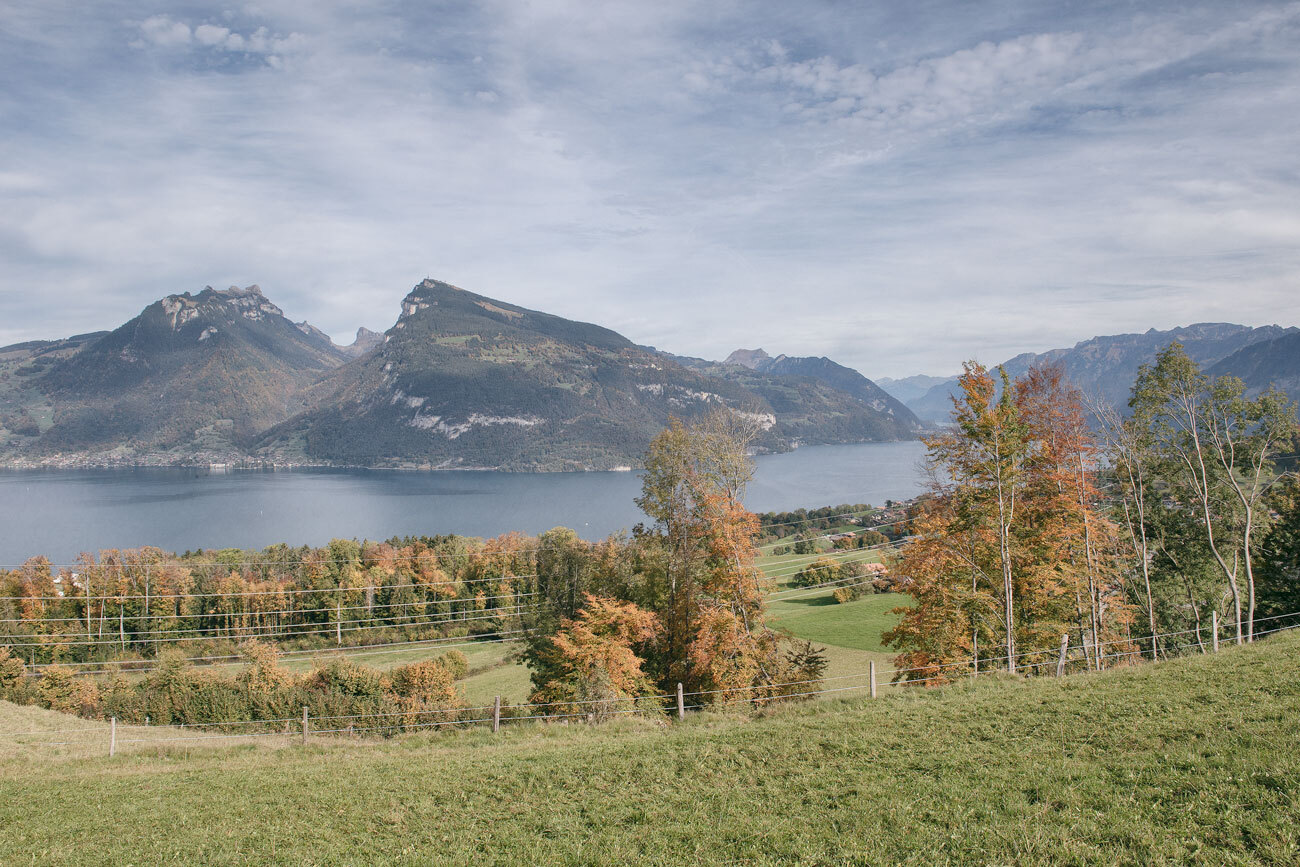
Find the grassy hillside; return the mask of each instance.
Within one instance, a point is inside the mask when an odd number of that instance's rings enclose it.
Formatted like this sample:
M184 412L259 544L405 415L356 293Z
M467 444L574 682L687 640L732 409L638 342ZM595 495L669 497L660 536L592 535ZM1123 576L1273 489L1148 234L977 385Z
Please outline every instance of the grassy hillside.
M1293 864L1300 860L1300 635L1285 634L1245 649L1057 681L992 679L931 691L890 689L880 698L815 703L751 720L716 714L696 715L681 725L629 720L597 727L552 725L411 736L392 743L319 742L307 748L173 750L103 758L59 758L54 747L0 758L0 864L182 863L349 864L508 863Z

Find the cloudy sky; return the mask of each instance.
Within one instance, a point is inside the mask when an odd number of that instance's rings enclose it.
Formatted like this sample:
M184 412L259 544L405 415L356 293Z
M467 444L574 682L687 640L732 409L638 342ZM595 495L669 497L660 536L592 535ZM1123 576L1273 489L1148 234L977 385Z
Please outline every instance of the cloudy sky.
M338 2L233 4L4 0L0 23L0 344L116 326L165 293L255 282L294 319L307 319L346 343L357 326L390 327L409 288L428 275L507 301L600 323L672 352L720 358L737 346L832 357L875 377L952 372L968 356L989 362L1094 336L1204 321L1300 323L1300 4L1235 2L752 2Z

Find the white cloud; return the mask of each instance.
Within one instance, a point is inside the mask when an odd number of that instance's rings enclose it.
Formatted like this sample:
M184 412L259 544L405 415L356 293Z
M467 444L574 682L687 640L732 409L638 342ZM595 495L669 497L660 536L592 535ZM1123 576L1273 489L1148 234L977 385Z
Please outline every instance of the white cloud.
M1300 185L1292 157L1300 129L1300 47L1296 5L1213 3L1046 11L1032 1L926 5L806 3L797 10L728 2L620 4L486 2L430 16L420 6L277 2L206 16L176 12L125 28L149 50L123 52L123 25L133 3L60 31L56 4L0 13L0 72L8 84L0 182L0 342L114 326L166 291L258 282L288 312L348 340L357 325L387 328L406 289L428 275L507 300L608 325L669 350L718 358L740 345L833 357L875 376L949 372L972 354L991 361L1107 333L1214 318L1260 323L1295 315L1289 295L1300 276ZM47 304L47 291L73 303Z
M151 44L167 47L182 45L189 43L191 39L191 31L188 25L180 21L176 21L165 15L157 15L149 18L140 23L140 31Z
M230 28L209 24L204 24L194 28L194 37L201 43L209 46L224 45L231 34Z
M140 30L149 44L169 48L196 43L205 49L267 56L270 64L275 65L275 58L303 50L308 40L301 34L294 31L284 36L272 33L265 25L241 33L225 26L208 23L199 24L192 29L188 23L159 14L140 23Z

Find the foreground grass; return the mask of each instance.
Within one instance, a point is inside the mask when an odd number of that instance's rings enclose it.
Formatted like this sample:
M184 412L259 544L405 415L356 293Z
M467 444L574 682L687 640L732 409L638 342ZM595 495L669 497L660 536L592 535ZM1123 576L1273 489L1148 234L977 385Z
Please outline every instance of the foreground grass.
M411 736L396 742L323 745L270 751L247 749L73 760L31 757L0 759L0 864L196 863L341 864L515 863L1294 864L1300 861L1300 635L1284 635L1241 650L1062 680L992 679L929 691L892 689L879 699L816 703L752 720L702 713L679 725L629 720L598 726L528 725L493 735L482 730Z

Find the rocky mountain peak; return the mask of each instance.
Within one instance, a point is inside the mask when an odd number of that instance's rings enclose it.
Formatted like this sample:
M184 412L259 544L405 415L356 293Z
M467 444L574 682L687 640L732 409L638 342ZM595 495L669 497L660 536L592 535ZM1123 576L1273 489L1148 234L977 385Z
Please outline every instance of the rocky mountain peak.
M723 363L740 365L755 371L762 362L771 358L762 348L752 350L742 349L735 350L725 359Z
M350 358L358 358L385 342L385 337L383 333L373 331L364 327L358 327L353 344L341 347L342 351Z

